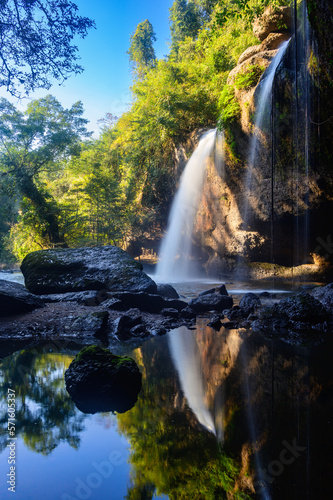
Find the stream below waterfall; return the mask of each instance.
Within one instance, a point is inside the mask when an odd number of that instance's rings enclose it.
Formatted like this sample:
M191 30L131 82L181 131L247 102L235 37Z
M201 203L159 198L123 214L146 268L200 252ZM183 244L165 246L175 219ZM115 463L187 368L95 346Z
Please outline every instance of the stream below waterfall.
M123 414L103 413L88 416L77 409L65 388L64 373L81 346L73 344L63 349L37 342L29 359L29 349L2 358L0 366L1 388L1 413L0 496L4 499L13 497L6 483L9 466L10 443L7 432L7 387L15 388L16 395L16 454L17 486L15 496L16 500L34 500L38 498L52 500L191 499L256 498L280 500L327 499L331 497L333 398L330 364L332 338L310 349L291 346L278 341L266 340L248 330L214 330L207 326L208 316L198 319L195 329L179 328L164 336L151 338L135 349L123 342L116 351L133 356L143 376L143 386L135 407ZM180 294L189 298L200 291L214 287L214 283L195 282L176 285ZM235 283L226 286L234 298L250 289L259 291L257 284ZM28 369L20 373L23 358L28 359ZM289 293L289 289L273 287L276 293Z

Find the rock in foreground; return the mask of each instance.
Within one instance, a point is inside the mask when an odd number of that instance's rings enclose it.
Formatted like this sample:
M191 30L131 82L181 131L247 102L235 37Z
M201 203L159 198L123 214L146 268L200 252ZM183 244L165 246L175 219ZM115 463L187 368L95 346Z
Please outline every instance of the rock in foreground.
M123 250L114 246L100 247L68 249L54 249L38 251L28 254L22 262L21 269L25 279L25 285L30 292L37 294L52 294L70 292L78 292L86 290L98 290L143 292L156 293L156 283L142 271L142 265L134 260Z
M20 284L3 280L0 280L0 317L8 316L18 314L29 312L44 305L42 301L37 297L28 292L24 286Z
M134 406L141 388L141 384L142 376L135 362L132 358L113 355L109 350L96 346L90 346L81 350L65 372L65 376L66 388L78 408L85 413L90 413L116 411L119 413L124 413Z
M261 302L259 298L256 294L249 292L251 293L246 293L242 298L239 304L239 305L244 316L246 317L250 314L254 312L255 309L261 306Z

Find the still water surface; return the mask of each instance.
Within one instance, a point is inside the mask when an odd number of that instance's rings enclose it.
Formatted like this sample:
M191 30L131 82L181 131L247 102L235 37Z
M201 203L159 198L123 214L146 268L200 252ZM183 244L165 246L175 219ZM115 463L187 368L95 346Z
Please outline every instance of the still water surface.
M206 326L208 319L201 319L194 330L179 328L162 337L151 338L139 348L132 350L124 344L121 351L134 357L143 375L143 386L135 407L123 414L108 413L87 415L78 410L65 389L64 373L80 346L59 350L56 345L39 346L2 358L0 366L1 388L0 497L21 500L49 499L54 500L90 499L94 500L185 499L197 500L233 498L294 499L331 499L333 398L333 387L331 362L332 340L307 350L274 341L267 341L245 330L222 330L217 332ZM10 450L7 426L7 396L8 386L16 391L16 496L7 490L8 459Z

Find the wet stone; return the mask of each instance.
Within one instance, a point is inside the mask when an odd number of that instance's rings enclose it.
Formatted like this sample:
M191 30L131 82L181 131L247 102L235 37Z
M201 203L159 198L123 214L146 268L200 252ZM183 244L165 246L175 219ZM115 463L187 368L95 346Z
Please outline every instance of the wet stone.
M164 308L166 309L162 309L161 313L163 317L164 316L174 318L178 318L179 316L179 311L177 309L171 308Z
M203 295L191 300L189 305L195 312L199 313L211 311L215 311L222 312L224 309L231 308L233 304L233 299L228 296L222 295L219 293L208 293L210 294Z
M66 388L78 408L85 413L90 413L116 411L123 414L135 405L138 395L141 389L142 377L137 365L132 358L113 355L109 350L96 346L90 346L80 351L68 368L65 373Z
M243 312L245 316L247 316L255 311L255 309L261 306L261 302L259 297L256 294L252 293L246 293L242 298L239 304L239 306Z
M179 295L173 286L169 284L157 284L157 294L165 298L172 299L178 299L179 297Z
M221 319L225 318L224 317L223 314L220 318L220 316L214 316L210 322L209 321L208 326L212 328L217 331L219 331L223 325Z

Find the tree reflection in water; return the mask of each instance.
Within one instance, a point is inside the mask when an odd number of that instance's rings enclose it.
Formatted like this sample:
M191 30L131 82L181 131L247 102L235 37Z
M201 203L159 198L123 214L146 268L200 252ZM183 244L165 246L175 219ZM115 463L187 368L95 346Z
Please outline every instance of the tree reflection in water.
M52 352L44 352L42 348L35 348L21 351L1 360L0 368L1 384L0 395L3 406L5 406L8 388L14 389L16 394L16 436L21 435L28 448L44 455L48 455L62 442L67 442L71 447L78 449L80 442L80 434L83 429L84 416L76 408L65 388L64 381L64 373L75 355ZM2 451L6 445L7 436L6 432L7 422L7 414L3 411L0 423L2 429L0 446Z

